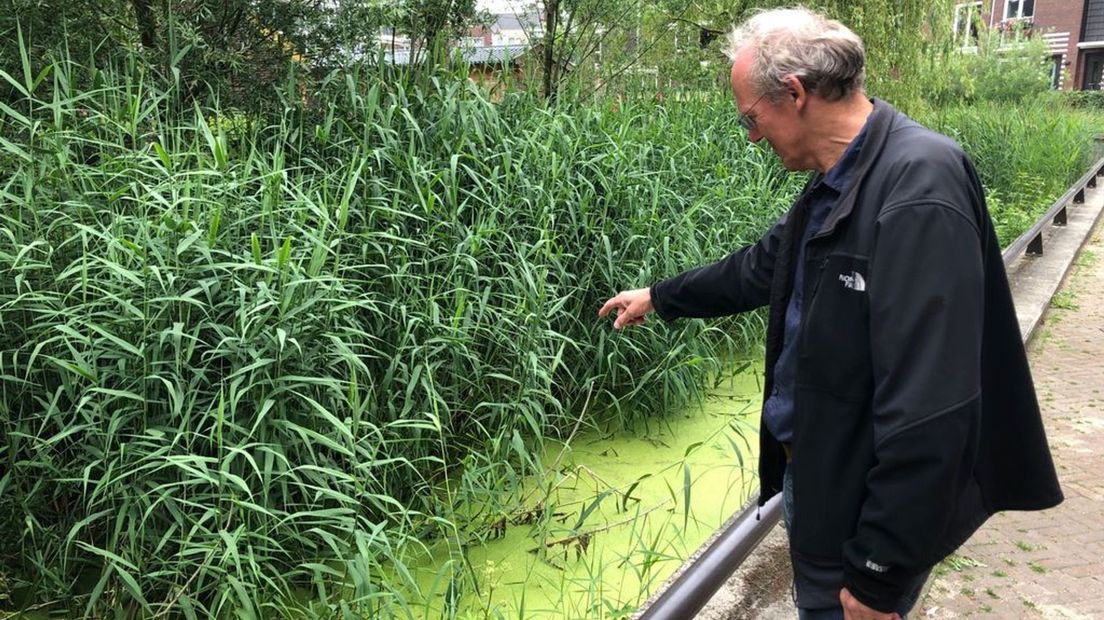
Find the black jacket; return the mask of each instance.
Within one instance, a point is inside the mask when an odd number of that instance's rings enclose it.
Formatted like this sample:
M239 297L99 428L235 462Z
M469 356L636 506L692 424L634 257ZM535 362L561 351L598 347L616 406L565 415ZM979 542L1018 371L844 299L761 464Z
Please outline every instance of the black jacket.
M792 552L810 560L844 561L845 584L860 601L878 610L893 610L908 583L955 549L995 511L1041 509L1056 505L1062 498L1044 432L1000 251L974 166L954 142L915 123L883 102L875 99L853 184L809 243L806 253L803 314L798 337L793 454L794 520L790 535ZM756 243L712 264L652 285L652 301L660 318L716 317L770 305L766 350L765 394L771 394L773 370L782 346L784 313L792 290L793 267L814 175L791 209ZM782 447L763 426L760 435L760 505L781 489L785 460Z

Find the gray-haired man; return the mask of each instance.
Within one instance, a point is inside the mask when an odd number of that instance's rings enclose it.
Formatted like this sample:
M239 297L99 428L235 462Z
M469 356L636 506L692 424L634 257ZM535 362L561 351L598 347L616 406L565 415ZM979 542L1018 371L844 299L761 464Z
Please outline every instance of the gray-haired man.
M760 12L730 34L731 82L741 121L752 141L766 140L788 169L814 173L792 208L757 242L717 262L609 299L598 314L617 312L615 328L641 323L653 309L663 319L721 316L770 305L759 465L762 502L784 491L797 603L802 618L884 619L906 616L932 566L962 543L996 510L1048 508L1062 499L1046 441L1003 265L978 177L969 159L953 141L918 125L882 101L868 99L863 90L865 52L861 40L843 25L801 8Z

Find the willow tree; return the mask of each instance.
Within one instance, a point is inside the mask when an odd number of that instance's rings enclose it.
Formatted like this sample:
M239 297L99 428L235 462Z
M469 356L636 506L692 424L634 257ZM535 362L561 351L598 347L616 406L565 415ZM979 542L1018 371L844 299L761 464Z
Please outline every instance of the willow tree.
M622 72L630 65L658 70L660 81L690 88L713 88L724 79L726 62L721 52L725 35L733 26L759 10L793 5L791 0L642 0L636 4L622 5L615 11L602 11L608 0L547 0L543 6L546 22L555 26L546 30L544 41L544 67L557 73L550 77L562 82L567 71L583 69L584 80L594 82L586 70L598 65L607 77ZM922 79L951 48L954 2L950 0L822 0L808 5L846 23L865 40L868 55L868 91L905 108L921 100ZM596 48L583 38L589 31L576 27L573 34L562 23L571 13L592 16L592 32L606 40L598 63L584 63L578 51ZM617 33L630 44L609 45Z
M922 102L924 77L940 64L945 55L951 52L952 33L955 1L949 0L831 0L818 5L829 14L849 26L864 40L867 51L867 91L905 109Z

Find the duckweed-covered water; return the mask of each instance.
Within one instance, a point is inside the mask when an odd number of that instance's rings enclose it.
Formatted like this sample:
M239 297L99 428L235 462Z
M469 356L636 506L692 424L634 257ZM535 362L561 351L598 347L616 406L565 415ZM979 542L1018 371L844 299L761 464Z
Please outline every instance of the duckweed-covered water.
M649 424L648 428L606 436L595 433L576 437L565 449L563 444L551 446L543 462L557 465L544 487L529 493L531 511L504 517L502 535L484 545L467 549L467 558L459 560L443 545L432 550L432 556L416 567L416 578L424 593L433 593L433 600L416 612L426 617L456 616L463 618L616 618L631 615L714 531L745 504L755 487L756 439L760 394L757 379L751 372L738 375L680 414ZM444 577L450 562L467 561L478 582L478 591L449 606ZM550 512L552 519L538 518Z

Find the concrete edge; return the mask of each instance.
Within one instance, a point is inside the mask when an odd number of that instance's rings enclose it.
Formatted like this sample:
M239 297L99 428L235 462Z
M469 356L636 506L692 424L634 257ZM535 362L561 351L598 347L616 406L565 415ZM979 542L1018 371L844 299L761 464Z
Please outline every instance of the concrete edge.
M1043 242L1044 253L1040 256L1026 255L1018 257L1007 268L1023 339L1025 343L1029 342L1040 324L1053 297L1067 277L1076 258L1087 242L1104 212L1104 188L1100 184L1095 188L1085 188L1085 203L1070 205L1067 209L1067 224L1063 226L1051 226Z

